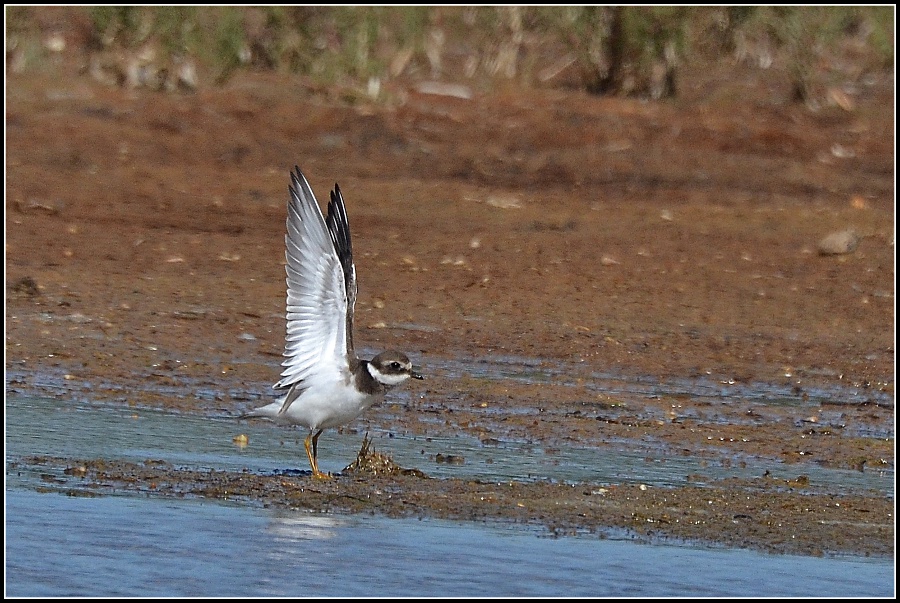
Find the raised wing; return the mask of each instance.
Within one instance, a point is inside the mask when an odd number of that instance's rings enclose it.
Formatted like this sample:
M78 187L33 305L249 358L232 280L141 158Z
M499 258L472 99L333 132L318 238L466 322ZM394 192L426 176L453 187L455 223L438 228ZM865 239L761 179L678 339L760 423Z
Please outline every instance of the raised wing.
M349 231L342 202L338 203L343 218L333 217L329 208L329 224L325 221L310 185L299 169L295 167L289 192L286 242L287 322L286 343L281 380L273 386L281 389L296 385L294 399L304 387L300 382L320 375L324 372L334 372L337 379L340 370L348 366L347 352L350 339L347 317L353 306L352 300L348 300L348 288L345 284L345 269L339 254L350 256ZM338 248L337 240L346 241L346 249ZM286 400L282 413L289 404Z
M352 257L352 249L349 224L343 199L339 186L335 184L335 190L331 192L326 223L331 234L332 240L343 270L347 303L346 326L346 347L350 354L354 353L353 336L353 319L355 303L357 295L357 285L355 269Z

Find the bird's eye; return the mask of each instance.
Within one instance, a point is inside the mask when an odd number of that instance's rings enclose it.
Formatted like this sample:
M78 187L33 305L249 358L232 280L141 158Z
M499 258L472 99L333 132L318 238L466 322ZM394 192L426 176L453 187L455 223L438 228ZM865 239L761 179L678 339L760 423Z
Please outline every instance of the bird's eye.
M392 369L399 370L401 369L401 366L399 362L395 361L392 361L390 365Z

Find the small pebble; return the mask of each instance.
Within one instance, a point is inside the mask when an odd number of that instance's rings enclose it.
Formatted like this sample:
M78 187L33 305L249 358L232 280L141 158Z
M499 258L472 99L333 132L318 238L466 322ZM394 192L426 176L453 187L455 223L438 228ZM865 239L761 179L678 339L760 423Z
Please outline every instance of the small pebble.
M819 242L818 249L820 255L837 255L850 253L855 250L861 238L853 230L845 230L832 233L828 235Z

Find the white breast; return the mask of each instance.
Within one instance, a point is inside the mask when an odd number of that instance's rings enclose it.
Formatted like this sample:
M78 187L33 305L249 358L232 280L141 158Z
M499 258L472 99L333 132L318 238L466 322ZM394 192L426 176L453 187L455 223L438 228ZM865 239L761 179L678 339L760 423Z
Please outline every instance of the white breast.
M286 412L280 414L282 400L255 411L259 415L266 416L278 423L302 425L312 430L336 427L350 422L375 403L379 396L366 395L356 390L352 385L331 383L327 385L311 386L292 402Z

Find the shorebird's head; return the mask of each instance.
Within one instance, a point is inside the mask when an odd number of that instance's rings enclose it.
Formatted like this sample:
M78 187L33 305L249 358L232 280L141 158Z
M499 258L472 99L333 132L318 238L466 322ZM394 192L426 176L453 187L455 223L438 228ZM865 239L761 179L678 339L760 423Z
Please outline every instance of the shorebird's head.
M423 379L423 376L415 370L410 360L405 354L395 351L385 351L376 356L368 363L367 368L372 377L384 386L391 387L401 384L411 377L417 379Z

